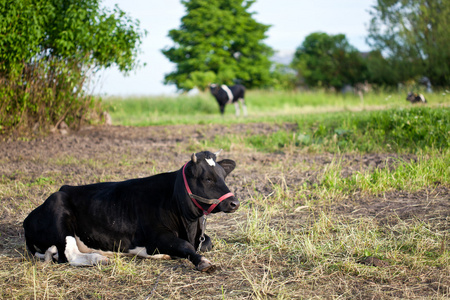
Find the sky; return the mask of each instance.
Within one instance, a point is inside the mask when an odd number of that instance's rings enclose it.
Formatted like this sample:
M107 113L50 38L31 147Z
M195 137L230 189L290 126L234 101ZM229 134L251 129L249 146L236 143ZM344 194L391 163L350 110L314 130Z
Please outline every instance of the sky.
M365 41L370 21L369 9L375 4L375 0L257 0L248 11L254 13L255 20L266 25L272 25L266 33L267 37L264 42L275 50L278 56L289 56L298 48L307 36L314 32L324 32L328 34L345 34L349 42L360 51L368 51L369 47ZM175 44L168 36L169 30L180 28L181 19L186 13L185 8L179 0L165 0L161 1L141 0L103 0L102 5L111 8L117 5L130 16L140 21L141 28L149 31L141 46L141 53L138 58L141 62L145 62L147 66L141 67L125 76L114 67L101 72L96 79L97 84L93 87L93 93L105 96L122 96L170 95L176 93L175 85L163 85L164 75L175 70L176 65L172 63L161 53L161 49L170 48Z

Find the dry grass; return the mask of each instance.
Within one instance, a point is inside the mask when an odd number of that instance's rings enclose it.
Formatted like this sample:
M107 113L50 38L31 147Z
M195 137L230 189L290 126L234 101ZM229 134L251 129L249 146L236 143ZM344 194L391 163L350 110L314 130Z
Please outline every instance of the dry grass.
M131 137L132 130L122 136L103 131L82 132L64 137L53 136L30 142L10 142L1 144L0 187L0 298L7 299L374 299L448 299L450 295L450 206L449 202L450 184L445 177L439 184L427 186L428 181L413 181L417 186L382 192L344 187L347 182L338 180L339 176L349 178L358 172L373 174L377 167L361 162L379 160L380 155L362 156L355 154L336 157L329 154L318 155L292 151L278 154L262 153L237 145L223 155L237 161L238 165L227 181L243 203L235 214L220 214L209 217L207 232L212 238L215 248L205 256L219 266L219 270L210 275L199 273L188 260L159 261L117 256L111 265L77 268L62 264L45 263L29 258L25 251L21 223L27 214L62 184L81 184L99 181L127 179L179 168L190 155L179 150L199 146L192 138L179 141L176 133L172 142L166 133L162 133L164 144L156 136L156 129L148 128ZM398 165L377 166L392 169L385 176L391 176ZM192 136L190 132L180 132L184 136ZM196 132L210 128L193 128ZM334 188L329 182L340 182Z

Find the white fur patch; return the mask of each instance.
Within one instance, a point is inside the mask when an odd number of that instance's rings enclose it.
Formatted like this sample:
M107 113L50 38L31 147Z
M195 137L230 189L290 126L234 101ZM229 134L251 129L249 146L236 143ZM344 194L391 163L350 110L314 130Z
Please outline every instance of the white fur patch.
M211 158L207 158L205 159L208 164L213 167L215 166L215 163L213 159Z
M108 263L108 258L99 254L95 253L82 253L78 248L77 243L75 238L71 236L66 236L66 245L64 253L70 265L75 266L89 266L101 263L104 264Z
M240 107L238 102L236 102L234 103L235 107L235 114L238 118L240 114Z
M221 88L227 93L228 97L228 102L230 103L232 102L234 98L232 93L230 89L229 90L228 86L224 85L221 85Z
M151 255L147 254L146 248L144 247L137 247L129 250L128 253L134 255L145 258L158 259L167 260L172 258L168 255L164 254L159 254Z
M36 257L47 262L51 261L53 257L54 258L57 259L58 257L56 245L55 247L54 245L50 247L45 251L45 254L44 254L37 252L35 254Z

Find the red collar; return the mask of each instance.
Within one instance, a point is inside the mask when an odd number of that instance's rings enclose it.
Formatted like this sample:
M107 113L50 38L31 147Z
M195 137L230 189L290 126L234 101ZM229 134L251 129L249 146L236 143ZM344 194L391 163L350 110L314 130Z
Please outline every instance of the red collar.
M187 164L187 163L183 166L182 175L183 173L183 178L186 190L194 204L200 209L203 211L204 215L207 215L211 213L217 205L218 205L224 200L232 196L234 196L234 194L230 192L225 194L218 199L206 199L196 195L192 194L192 193L187 182L187 180L185 174L185 168ZM213 203L209 208L208 210L204 210L200 204L199 204L195 198L196 198L201 202L209 204Z

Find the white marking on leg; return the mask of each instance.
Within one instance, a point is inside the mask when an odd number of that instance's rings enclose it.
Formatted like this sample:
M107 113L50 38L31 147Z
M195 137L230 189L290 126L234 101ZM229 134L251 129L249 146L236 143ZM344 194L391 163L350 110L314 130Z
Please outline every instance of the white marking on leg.
M239 103L237 102L234 103L235 109L235 113L237 117L240 115L240 110Z
M58 253L56 246L55 247L54 245L47 249L47 251L45 253L44 261L47 262L52 261L53 256Z
M82 242L78 236L75 236L76 242L76 244L78 248L81 253L95 253L99 254L103 256L112 257L114 257L114 252L110 251L105 251L94 249L88 247Z
M81 253L77 246L76 239L71 236L66 236L66 245L64 253L70 265L75 266L91 266L99 263L104 264L108 263L108 258L96 253Z
M127 253L121 253L109 251L105 251L94 249L88 247L82 242L78 236L75 236L76 242L78 248L81 253L90 253L90 254L94 253L99 254L106 257L114 257L114 255L137 256L145 258L158 259L168 260L172 258L168 255L164 254L149 255L147 252L145 247L137 247L133 249L129 249Z
M52 260L52 257L58 256L56 246L53 245L46 250L44 254L39 252L35 252L34 256L37 258L46 262L48 262Z
M39 252L35 252L34 256L39 259L41 260L45 260L45 254L43 254Z
M208 164L213 167L215 166L215 163L213 159L211 158L207 158L205 159Z
M129 250L128 253L134 255L145 258L158 259L166 260L171 259L170 255L162 254L149 255L147 252L145 247L137 247Z
M232 93L231 90L227 87L229 86L223 85L221 85L221 88L227 93L228 97L228 103L231 103L232 102L234 98Z
M243 112L244 116L247 116L248 115L247 111L247 107L246 107L244 99L240 98L239 100L241 103L243 108Z

